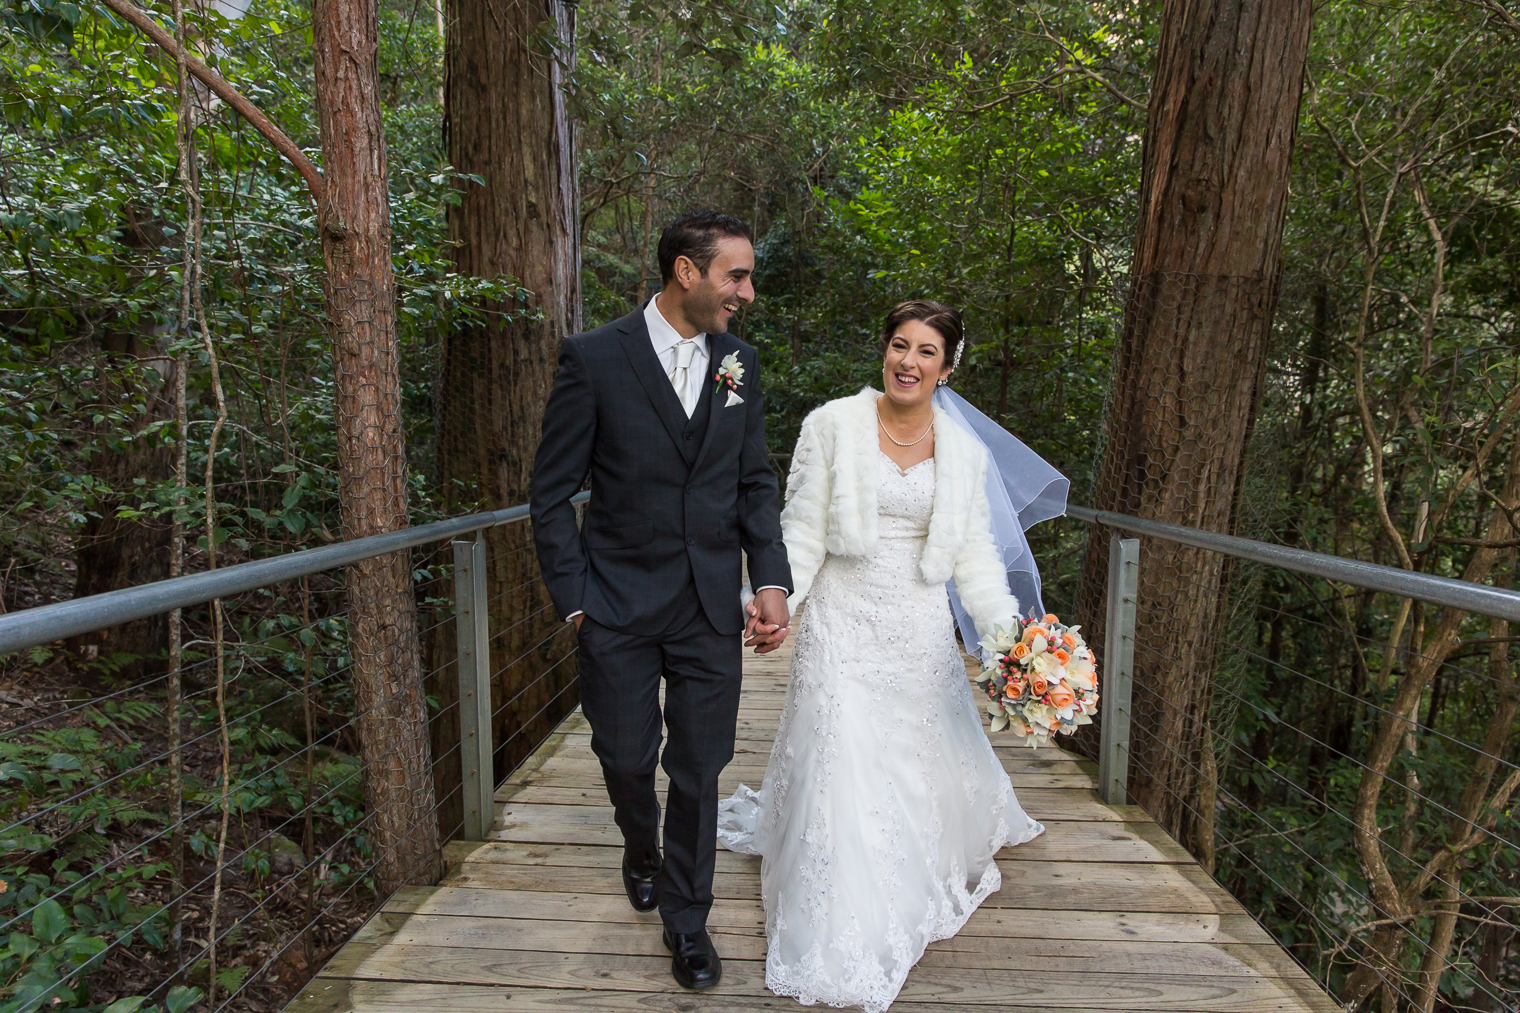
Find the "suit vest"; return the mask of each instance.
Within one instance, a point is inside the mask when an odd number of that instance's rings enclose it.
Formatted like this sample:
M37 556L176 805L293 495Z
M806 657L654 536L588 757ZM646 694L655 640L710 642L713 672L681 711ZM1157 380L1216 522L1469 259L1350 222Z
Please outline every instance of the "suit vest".
M680 451L688 467L693 465L704 439L712 410L713 392L711 384L704 382L698 400L691 417L683 429Z

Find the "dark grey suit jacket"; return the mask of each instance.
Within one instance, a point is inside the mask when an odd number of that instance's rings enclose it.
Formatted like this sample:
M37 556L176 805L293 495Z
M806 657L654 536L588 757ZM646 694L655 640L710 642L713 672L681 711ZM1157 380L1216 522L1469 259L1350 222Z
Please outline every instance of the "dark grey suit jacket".
M708 336L710 377L727 354L736 353L745 370L738 404L726 407L727 390L714 396L709 382L710 414L689 421L655 353L641 308L619 320L565 340L543 422L542 438L535 458L530 507L541 571L555 605L563 617L580 610L598 623L619 632L657 634L681 622L669 609L693 579L706 616L720 634L740 633L745 621L739 598L742 547L753 586L793 587L779 520L779 491L766 446L758 353L728 333ZM591 496L583 526L578 529L570 499L591 476Z

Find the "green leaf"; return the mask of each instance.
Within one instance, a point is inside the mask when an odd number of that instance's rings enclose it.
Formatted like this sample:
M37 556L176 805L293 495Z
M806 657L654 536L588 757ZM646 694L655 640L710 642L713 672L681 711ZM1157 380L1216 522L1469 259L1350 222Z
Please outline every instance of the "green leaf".
M6 1008L11 1009L32 1011L43 1007L50 998L57 998L65 1002L74 999L73 994L50 968L43 970L35 969L28 971L14 987L12 997L16 1004ZM64 1009L72 1009L70 1005Z
M56 753L51 755L47 761L47 766L54 770L79 770L82 766L81 761L69 753Z
M56 900L46 900L34 910L32 920L34 932L38 938L47 943L53 943L61 936L67 927L68 920L65 911Z
M718 47L707 49L706 55L713 59L726 69L732 69L742 64L743 60L743 55L733 49Z
M108 944L104 939L94 936L76 934L69 937L64 943L70 955L76 962L84 960L94 956L105 950Z
M37 952L40 947L36 940L31 936L21 932L13 932L9 938L8 947L11 953L24 960Z
M168 1013L183 1013L202 998L203 992L200 988L191 986L175 986L170 989L165 1001L165 1007Z
M101 1013L135 1013L147 1000L147 996L133 996L119 999L107 1006Z

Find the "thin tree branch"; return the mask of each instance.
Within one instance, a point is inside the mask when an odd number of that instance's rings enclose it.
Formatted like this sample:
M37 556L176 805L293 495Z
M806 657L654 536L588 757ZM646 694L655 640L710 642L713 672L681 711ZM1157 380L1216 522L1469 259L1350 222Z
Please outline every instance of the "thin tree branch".
M249 100L238 92L220 75L186 50L182 51L177 41L144 11L128 0L100 0L103 4L146 35L165 52L183 60L189 72L260 132L300 173L317 205L321 207L325 193L325 182L321 172L289 137Z

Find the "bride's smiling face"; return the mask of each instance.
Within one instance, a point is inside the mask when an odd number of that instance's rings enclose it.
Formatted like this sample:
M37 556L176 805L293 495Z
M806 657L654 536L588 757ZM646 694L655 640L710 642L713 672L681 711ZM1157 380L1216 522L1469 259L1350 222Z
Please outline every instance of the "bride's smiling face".
M889 340L885 351L883 376L886 396L905 408L917 408L929 403L939 380L949 374L950 367L945 354L945 339L938 331L919 320L908 320L898 326Z

